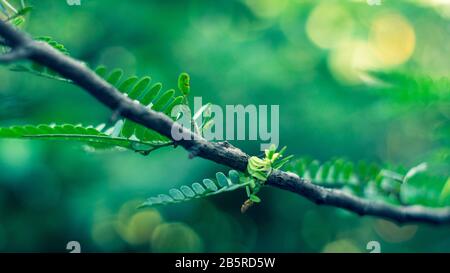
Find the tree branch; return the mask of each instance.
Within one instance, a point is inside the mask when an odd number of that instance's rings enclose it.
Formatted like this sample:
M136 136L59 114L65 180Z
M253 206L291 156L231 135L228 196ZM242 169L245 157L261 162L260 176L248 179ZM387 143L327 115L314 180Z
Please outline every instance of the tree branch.
M88 92L94 97L113 111L117 111L122 116L157 132L173 140L175 144L183 147L190 153L190 157L198 156L240 171L246 171L247 164L249 156L239 149L226 142L209 142L178 124L165 115L148 109L142 105L135 103L97 75L82 63L62 54L47 44L34 41L26 34L16 29L7 23L0 21L0 34L12 49L13 51L18 49L26 51L26 57L57 72ZM316 203L346 209L361 215L370 215L389 219L400 223L409 222L422 222L438 224L450 223L450 208L427 208L420 206L397 206L379 202L371 201L347 194L341 191L317 186L295 174L276 170L269 177L266 184L275 187L296 193ZM185 136L182 141L174 141L172 135L172 129L176 130Z
M29 56L30 51L25 48L21 47L17 47L9 52L4 54L0 56L0 63L6 64L24 59L28 58Z

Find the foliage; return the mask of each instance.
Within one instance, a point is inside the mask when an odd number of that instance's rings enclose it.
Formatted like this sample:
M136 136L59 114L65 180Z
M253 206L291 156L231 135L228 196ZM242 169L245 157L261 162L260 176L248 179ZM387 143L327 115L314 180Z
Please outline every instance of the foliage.
M430 192L435 191L431 198L415 198L420 191L411 190L407 180L426 169L419 166L402 173L382 168L374 164L358 163L355 167L353 163L340 159L333 160L321 164L316 160L310 160L303 158L290 165L290 170L302 177L322 186L342 189L352 194L371 199L380 199L391 203L403 205L422 204L429 206L445 205L448 201L447 188L440 182L438 187L428 187L423 191ZM0 129L0 138L22 138L52 140L71 140L84 143L95 149L114 148L123 148L147 155L154 150L171 144L171 140L128 119L116 121L114 126L105 129L103 124L97 127L66 124L62 125L44 124L36 126L26 125ZM148 199L142 206L146 207L152 205L174 203L221 193L245 187L248 198L240 210L244 213L252 204L262 201L257 195L273 169L279 169L288 162L293 156L283 157L286 147L277 152L275 146L271 146L265 153L264 159L252 155L249 160L246 173L237 174L235 170L229 171L230 179L220 172L216 174L217 182L207 179L203 180L203 186L198 183L192 185L170 190L170 196L162 194ZM151 77L125 76L122 69L109 70L104 66L97 66L95 72L127 97L155 111L161 112L169 116L175 106L188 103L187 97L190 93L190 76L186 73L181 73L178 78L178 88L182 95L176 97L174 88L162 92L162 83L151 84ZM436 81L423 77L412 76L408 74L380 72L372 72L372 76L378 80L378 86L385 92L402 101L418 101L426 103L441 102L449 98L449 82L446 78ZM44 77L71 82L52 71L33 62L30 66L16 66L11 70L28 72ZM66 55L70 55L64 45L47 36L35 38L39 41L44 42ZM200 128L193 128L200 134L212 120L205 120ZM194 122L203 112L208 110L209 105L206 105L193 116ZM21 16L30 10L25 10L15 17Z
M217 104L278 104L281 110L280 125L282 140L299 158L285 163L284 168L322 187L332 188L375 202L385 202L401 206L417 205L441 207L450 205L448 172L450 164L449 95L448 64L444 57L448 51L447 18L440 9L425 3L385 3L375 9L363 3L345 3L327 11L342 11L340 22L350 19L349 25L357 36L342 42L344 27L332 32L324 27L311 34L303 29L312 23L308 18L323 4L333 7L332 1L298 1L282 6L285 1L273 1L263 6L252 5L253 1L226 1L207 8L198 3L177 3L169 7L153 1L141 2L137 8L124 1L113 0L114 13L100 5L83 5L81 9L41 0L31 14L34 24L26 24L31 9L16 8L17 14L0 5L1 13L6 9L8 20L66 54L70 54L61 41L74 51L70 53L91 64L100 63L116 69L96 68L97 72L126 95L151 108L159 100L168 100L160 111L167 114L171 102L187 104L191 82L195 82L195 93ZM149 192L174 187L165 197L148 200L182 202L224 192L228 198L239 197L232 189L246 189L248 200L243 204L244 209L262 200L255 189L264 188L266 178L276 167L267 156L251 158L246 173L238 173L240 180L236 187L221 187L219 179L210 179L218 189L212 192L202 181L198 183L205 191L203 195L196 192L192 182L209 173L207 165L185 163L183 157L175 159L164 151L157 156L144 159L127 153L98 157L31 141L21 142L1 140L0 145L0 249L60 251L67 237L81 236L95 251L138 250L147 251L149 246L128 238L134 231L153 230L153 226L141 228L136 218L125 217L121 205L137 196L145 197ZM363 251L366 241L378 238L392 251L417 250L425 251L448 250L447 231L420 227L416 234L416 226L395 227L378 220L361 220L339 210L321 210L291 194L272 191L269 205L244 217L237 215L234 202L217 205L214 199L201 200L194 206L173 206L137 212L140 216L154 214L186 222L198 233L208 251L265 251L278 248L284 251L328 251L329 244L342 242ZM80 142L94 151L113 148L146 154L156 148L173 145L168 139L124 119L115 121L115 116L103 126L104 110L95 103L84 104L82 112L74 106L87 98L75 92L62 95L60 82L42 82L23 73L7 73L3 70L0 81L1 138L39 139ZM345 74L355 60L346 56L361 51L345 48L347 43L370 35L374 20L386 11L404 18L415 28L416 52L405 64L371 73L373 77L368 83L349 85L338 80L335 72ZM22 62L7 68L69 83L57 73L33 63ZM132 76L149 74L173 87L177 86L176 78L162 76L188 70L192 77L182 73L178 79L178 90L166 90L146 77ZM314 37L334 40L329 48L314 46ZM242 150L257 154L251 143L238 142ZM199 132L212 125L213 119L202 121ZM147 87L138 95L133 91L139 82ZM185 197L178 201L170 194L179 191ZM57 238L48 243L48 230L52 230ZM145 93L150 97L157 93L151 102L145 103ZM378 163L357 162L361 157ZM37 124L48 122L42 125L9 126L13 124ZM51 94L51 98L42 97L42 90ZM208 110L208 104L192 118ZM117 231L121 225L127 226L123 233ZM365 56L356 59L364 65ZM343 58L341 47L347 51ZM342 154L346 159L334 158ZM17 208L24 212L17 216Z
M195 182L191 186L183 185L178 189L174 188L169 190L169 195L164 194L160 194L157 196L148 198L147 201L140 206L141 208L155 205L177 203L190 200L196 198L201 198L226 192L233 191L237 189L249 186L252 181L249 180L243 175L234 170L230 170L227 176L221 172L216 173L216 180L208 179L204 179L202 184Z
M95 147L116 146L126 148L146 154L150 151L159 146L167 146L171 141L167 138L152 130L148 129L129 120L125 119L116 122L114 126L107 128L103 131L93 129L92 126L84 127L80 126L66 125L54 127L51 123L47 125L43 124L36 127L31 126L4 128L0 132L0 137L7 138L24 138L57 139L71 139L92 144L96 141ZM117 68L109 73L104 66L99 66L96 70L97 74L113 85L125 95L132 99L137 101L155 111L161 112L169 116L173 108L178 105L183 104L183 97L175 95L175 90L172 89L162 92L162 83L156 83L151 86L151 78L147 76L139 78L137 76L123 77L123 71ZM57 45L55 45L61 50L65 47ZM105 125L100 125L100 129L105 128ZM54 40L49 39L45 42L51 42ZM43 75L48 75L46 71ZM19 132L14 134L10 132Z
M107 69L103 66L98 66L95 71L98 75L102 77L121 92L127 95L131 99L135 100L151 109L155 111L161 112L169 116L175 106L180 105L184 103L182 96L176 96L174 88L161 92L162 88L162 84L160 83L151 84L151 77L147 76L139 78L138 76L123 77L123 70L119 69L115 69L108 74ZM124 120L120 133L120 135L129 138L135 138L149 141L160 138L168 142L167 138L161 136L152 130L148 129L129 120Z
M383 200L390 203L400 205L410 205L419 204L432 207L439 206L445 206L450 200L447 194L447 190L444 185L445 178L441 177L434 177L426 173L427 168L425 162L409 169L401 167L383 166L378 164L361 161L356 164L350 161L343 159L335 159L321 163L317 160L304 157L288 164L287 169L312 182L318 185L329 188L336 188L361 197L376 200ZM436 196L444 196L441 198L436 198Z
M240 210L244 212L254 203L260 203L261 201L257 194L270 174L273 169L279 169L293 157L289 156L282 159L286 146L277 153L276 148L273 144L270 148L265 151L265 158L261 159L257 157L251 157L248 164L247 173L240 173L235 170L230 170L227 177L221 172L216 173L216 180L206 179L203 180L203 187L200 183L195 183L190 187L185 185L181 186L180 190L176 189L169 190L170 196L161 194L156 197L150 197L140 207L146 207L154 205L174 203L190 200L194 198L200 198L225 192L231 191L245 187L248 198Z
M371 73L378 82L375 89L380 91L385 96L391 97L401 103L416 103L425 104L450 102L450 80L446 77L442 77L438 79L434 79L428 76L420 75L410 72L405 72L393 71L389 72L383 71L380 71Z
M169 139L152 130L148 129L129 120L125 119L116 122L114 126L105 129L105 124L101 124L94 129L92 125L85 127L78 125L67 124L56 126L53 124L43 124L36 126L27 125L23 126L14 126L10 128L0 128L0 138L23 138L53 140L51 139L68 140L74 140L90 144L90 147L97 148L107 148L120 147L136 151L146 155L156 148L166 146L172 142ZM158 82L152 85L150 76L139 77L135 76L124 77L124 72L120 69L115 69L108 73L108 69L104 66L98 66L94 71L99 75L125 95L134 100L155 111L161 112L169 116L175 106L184 104L183 96L176 96L174 88L161 93L162 84ZM54 72L33 62L30 66L16 66L12 68L13 71L24 72L29 72L41 76L58 80L70 82L70 81L59 76ZM60 43L49 37L38 37L36 40L47 43L65 55L69 55L68 50ZM180 92L186 93L185 87L180 86ZM179 76L184 78L189 77L185 72Z
M158 147L171 143L167 139L156 135L152 138L133 139L125 137L121 134L123 121L118 121L115 126L105 129L104 123L96 127L90 126L85 127L81 125L74 125L70 124L56 125L52 124L48 125L44 124L36 126L29 125L21 126L14 126L7 128L0 128L0 138L13 138L51 140L74 141L83 143L94 149L101 149L124 148L145 154Z

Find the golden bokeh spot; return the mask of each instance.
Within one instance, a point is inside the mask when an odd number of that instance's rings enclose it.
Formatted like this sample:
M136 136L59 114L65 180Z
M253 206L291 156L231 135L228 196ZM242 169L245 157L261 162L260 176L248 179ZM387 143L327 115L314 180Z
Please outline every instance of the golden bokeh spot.
M155 252L199 252L203 251L203 244L202 240L196 232L191 228L187 225L182 223L165 223L158 226L153 233L151 241L152 250Z
M335 79L344 84L352 85L361 83L366 79L367 75L366 71L374 68L378 66L378 62L372 49L367 42L360 40L350 40L340 44L340 46L332 50L328 58L328 66L331 73Z
M284 11L287 6L289 1L287 0L244 0L245 4L251 9L254 14L260 17L267 18L273 18L278 16Z
M164 222L164 220L160 213L156 209L137 210L136 207L143 202L140 200L130 200L121 206L117 215L117 220L116 227L118 232L121 236L123 240L132 245L136 245L149 244L151 237L153 232L157 226Z
M127 242L133 245L138 245L145 244L149 243L153 232L157 226L163 222L161 215L155 210L147 210L138 212L132 216L128 223L124 238Z
M343 240L332 241L334 242L329 243L323 248L322 252L325 253L360 253L361 251L355 244L355 243L349 240L341 239Z
M342 42L350 38L353 34L354 26L354 22L352 17L346 9L337 3L328 3L324 2L316 6L307 19L306 28L307 35L311 41L320 47L326 49L336 47Z
M120 208L117 214L117 227L120 233L125 232L127 228L130 218L135 214L137 210L136 209L141 203L142 205L142 200L138 199L133 199L124 203Z
M409 225L399 226L395 223L380 219L376 221L375 230L385 241L393 243L398 243L403 242L409 240L414 237L418 229L417 225Z
M402 15L389 13L377 17L372 24L369 37L369 41L378 59L384 67L396 66L405 62L410 58L414 51L416 41L415 36L415 31L409 22Z

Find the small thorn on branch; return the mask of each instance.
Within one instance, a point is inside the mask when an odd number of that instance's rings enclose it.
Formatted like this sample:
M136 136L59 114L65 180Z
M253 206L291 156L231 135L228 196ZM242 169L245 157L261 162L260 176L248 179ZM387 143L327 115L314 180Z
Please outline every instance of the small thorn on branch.
M231 147L231 144L227 141L222 141L224 142L220 142L219 144L224 147L227 148Z

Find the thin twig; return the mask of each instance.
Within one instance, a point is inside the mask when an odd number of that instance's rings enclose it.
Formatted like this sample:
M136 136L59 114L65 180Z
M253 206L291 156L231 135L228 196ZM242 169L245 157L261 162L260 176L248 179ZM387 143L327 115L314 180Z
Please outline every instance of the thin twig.
M174 146L174 142L169 142L167 143L166 143L158 145L154 145L152 148L144 150L133 150L136 152L141 154L145 156L149 155L150 153L155 151L161 148L165 147Z

